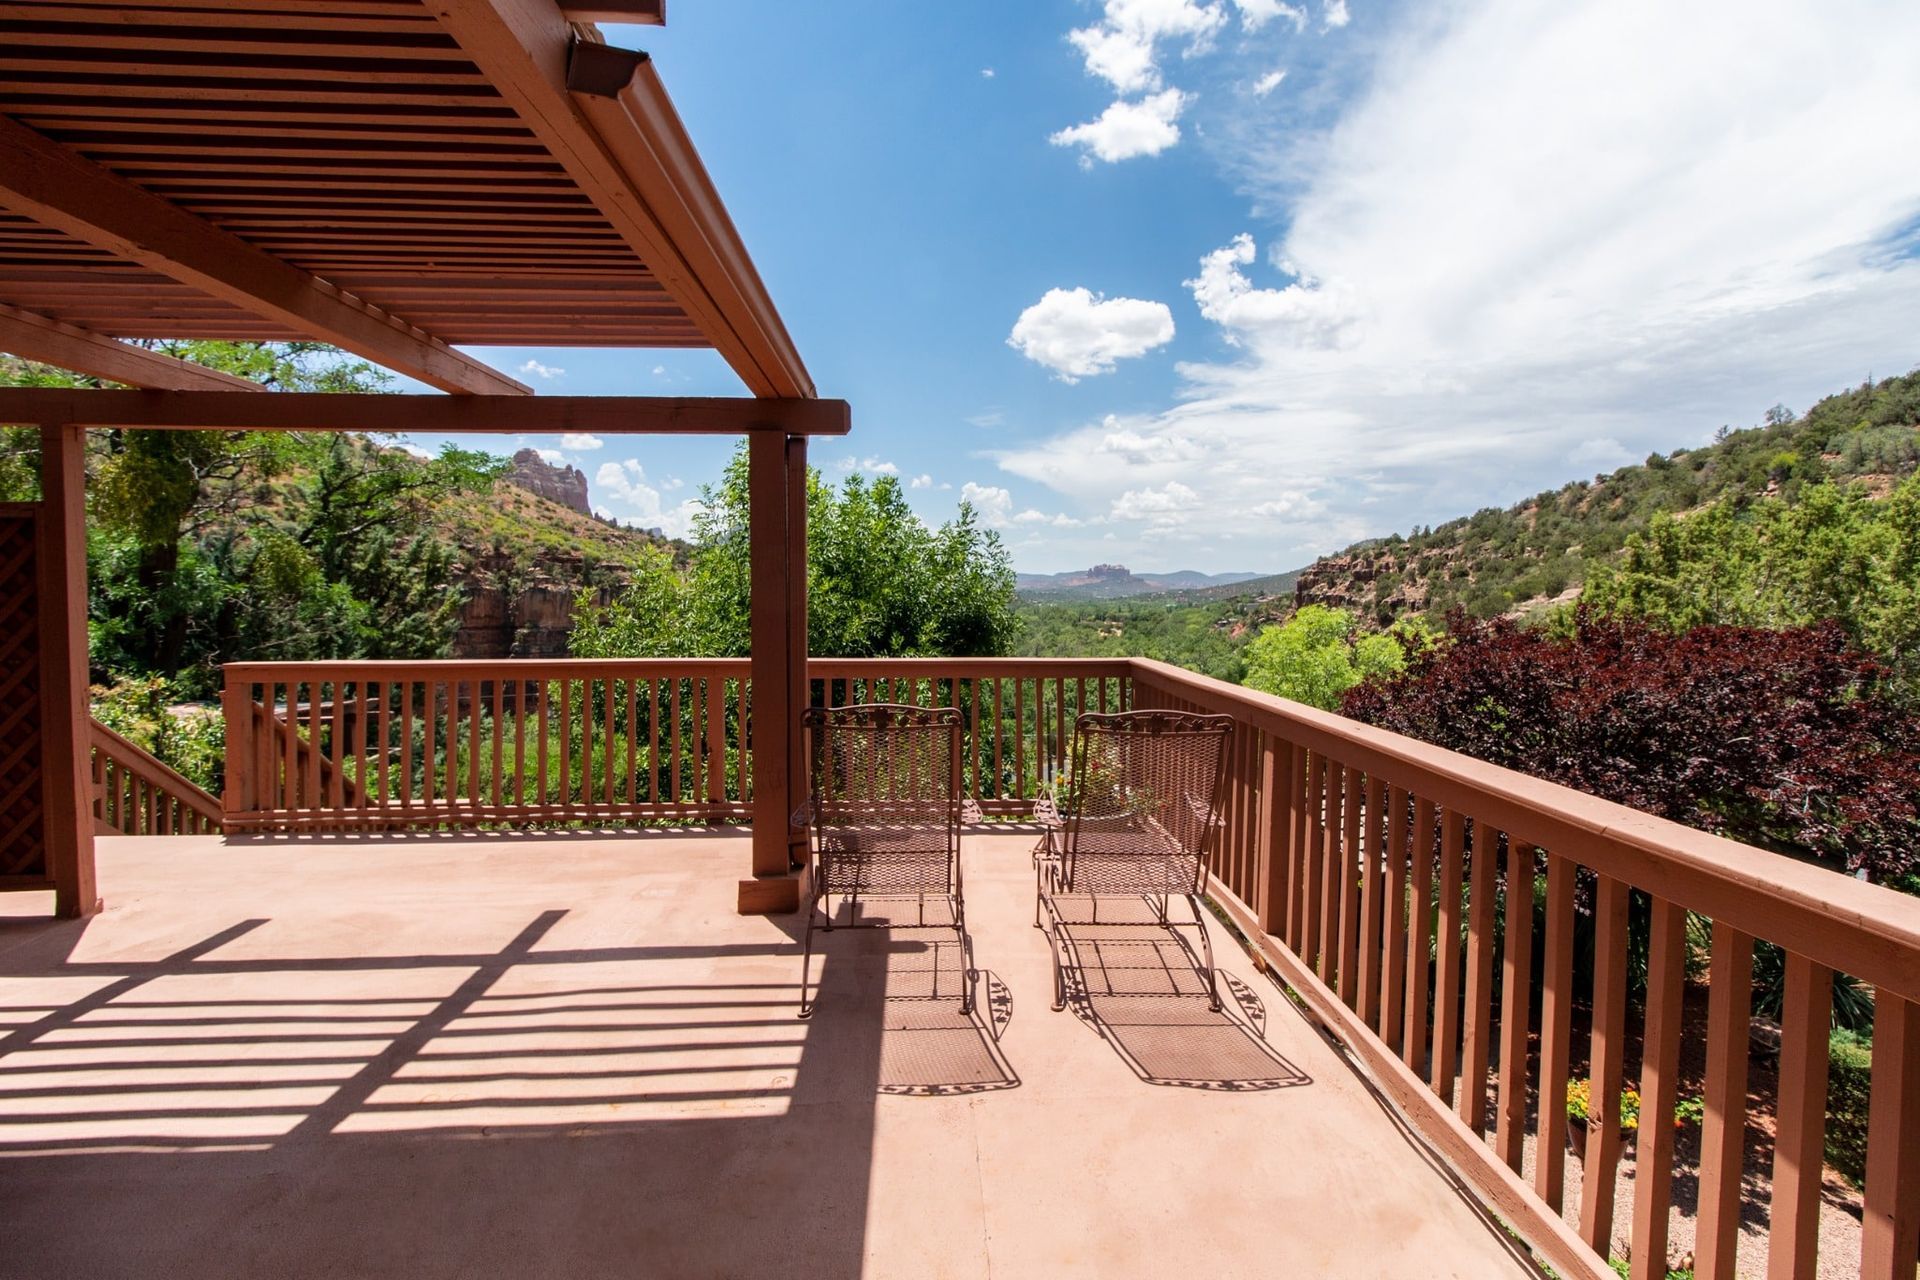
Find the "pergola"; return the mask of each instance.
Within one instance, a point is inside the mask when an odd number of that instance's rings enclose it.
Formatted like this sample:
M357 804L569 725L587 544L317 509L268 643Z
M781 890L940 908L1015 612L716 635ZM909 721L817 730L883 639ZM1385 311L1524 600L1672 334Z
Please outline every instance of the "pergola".
M741 911L791 910L798 900L799 843L791 829L806 663L806 438L848 431L848 405L820 398L649 57L605 45L592 21L660 24L663 0L138 0L31 0L0 6L0 349L137 389L124 391L0 390L0 420L40 429L43 499L0 526L0 614L11 614L0 652L0 876L13 886L52 885L62 916L97 910L89 779L83 431L90 426L367 431L744 434L750 441L754 719L785 731L755 734L752 876L740 882ZM541 396L453 344L714 348L752 393L739 399ZM126 343L125 338L319 339L451 395L235 395L256 385Z

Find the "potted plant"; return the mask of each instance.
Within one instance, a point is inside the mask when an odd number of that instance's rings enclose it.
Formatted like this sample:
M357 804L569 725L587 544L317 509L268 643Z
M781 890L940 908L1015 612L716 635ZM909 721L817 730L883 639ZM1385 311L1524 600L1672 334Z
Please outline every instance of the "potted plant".
M1597 1119L1593 1112L1590 1081L1584 1077L1568 1081L1566 1107L1568 1141L1576 1157L1585 1160L1588 1132ZM1637 1090L1629 1086L1622 1089L1616 1111L1622 1143L1633 1141L1638 1127L1640 1100Z

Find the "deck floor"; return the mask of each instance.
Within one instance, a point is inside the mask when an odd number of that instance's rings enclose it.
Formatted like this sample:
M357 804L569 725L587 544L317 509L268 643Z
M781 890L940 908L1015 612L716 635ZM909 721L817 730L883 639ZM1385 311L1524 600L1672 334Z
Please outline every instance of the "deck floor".
M1139 925L1087 930L1078 939L1084 974L1068 1012L1053 1013L1047 942L1032 926L1031 834L969 835L964 848L980 1005L971 1019L958 1012L959 955L939 931L838 931L817 939L818 1015L796 1020L799 918L740 918L732 908L745 837L695 832L622 835L102 840L99 875L108 910L86 923L32 920L42 894L0 900L0 1276L12 1277L1191 1276L1485 1277L1532 1274L1500 1232L1400 1128L1357 1076L1215 925L1228 1011L1212 1015L1185 954Z

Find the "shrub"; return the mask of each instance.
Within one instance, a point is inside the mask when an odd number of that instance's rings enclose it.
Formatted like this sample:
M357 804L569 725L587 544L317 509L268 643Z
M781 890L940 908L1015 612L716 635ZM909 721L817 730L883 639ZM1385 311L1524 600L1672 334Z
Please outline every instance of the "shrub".
M1413 655L1404 676L1369 680L1346 694L1341 710L1348 716L1699 828L1889 882L1912 873L1920 862L1920 719L1889 696L1890 673L1853 647L1834 623L1782 630L1703 625L1678 636L1640 620L1580 612L1565 637L1528 631L1502 620L1479 623L1455 613L1449 643Z
M1871 1043L1844 1029L1835 1029L1830 1035L1825 1150L1826 1161L1858 1185L1864 1180L1870 1103L1872 1054Z

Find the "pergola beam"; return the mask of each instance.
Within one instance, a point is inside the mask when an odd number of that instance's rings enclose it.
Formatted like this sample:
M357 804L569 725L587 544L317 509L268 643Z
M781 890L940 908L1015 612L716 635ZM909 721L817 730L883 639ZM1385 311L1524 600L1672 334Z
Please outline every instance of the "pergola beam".
M221 391L265 391L257 382L142 348L39 314L0 304L0 351L81 374L137 388Z
M843 436L850 428L850 409L846 401L814 399L756 399L744 397L515 396L484 395L293 393L238 397L224 391L133 391L50 388L0 388L0 423L32 425L51 421L85 426L174 429L345 431L388 433L557 434L562 433L748 435L767 431L785 436Z
M562 7L567 17L574 22L655 25L665 25L665 0L593 0L587 3L568 3L563 0Z
M569 90L569 68L576 36L567 14L554 0L427 0L436 18L658 279L662 286L758 397L798 398L813 395L814 385L749 260L678 117L668 108L632 115L619 98L597 96L619 88L576 94Z
M531 395L529 387L446 345L435 337L224 231L5 116L0 116L0 205L233 304L446 391L472 394Z

